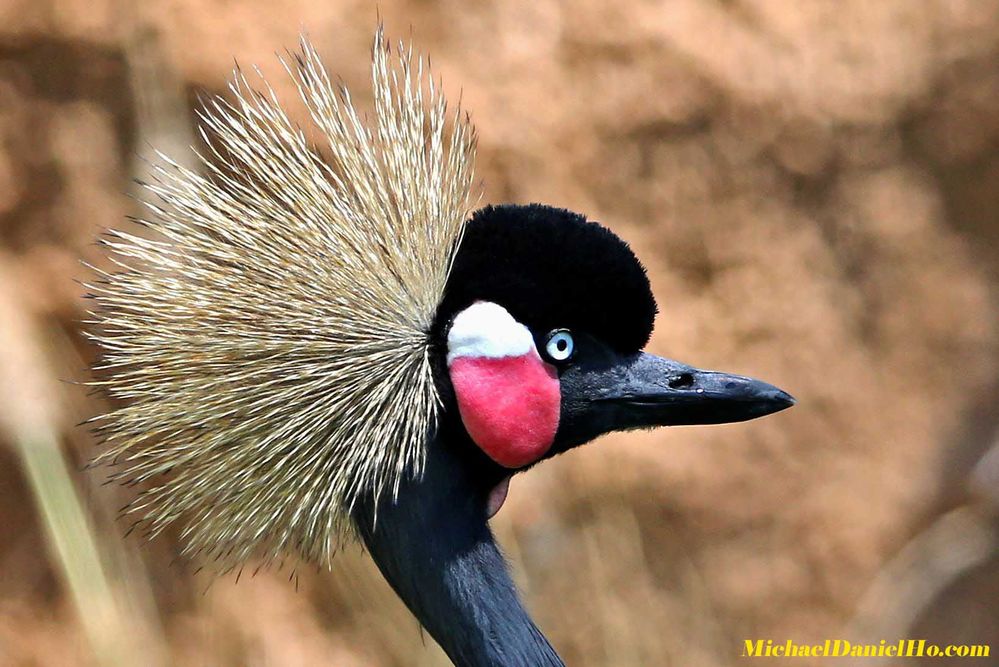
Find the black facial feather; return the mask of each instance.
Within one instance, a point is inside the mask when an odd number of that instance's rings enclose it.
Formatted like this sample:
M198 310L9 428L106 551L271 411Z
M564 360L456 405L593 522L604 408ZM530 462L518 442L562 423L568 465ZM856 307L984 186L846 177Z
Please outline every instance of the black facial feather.
M449 319L476 300L492 301L506 308L514 317L540 336L557 327L588 333L622 353L638 351L649 341L657 308L645 270L629 246L611 231L575 212L539 204L487 206L475 212L467 224L434 326L434 338L440 342Z

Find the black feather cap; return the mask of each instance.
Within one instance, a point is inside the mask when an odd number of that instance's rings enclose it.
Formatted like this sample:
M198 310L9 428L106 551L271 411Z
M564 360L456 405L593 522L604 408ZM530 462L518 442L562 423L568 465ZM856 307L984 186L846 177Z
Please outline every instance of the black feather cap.
M626 242L603 226L571 211L541 204L519 205L490 205L475 212L467 222L434 324L434 338L440 342L452 317L476 300L495 301L538 335L560 328L586 332L623 353L639 351L649 341L657 309L646 271Z

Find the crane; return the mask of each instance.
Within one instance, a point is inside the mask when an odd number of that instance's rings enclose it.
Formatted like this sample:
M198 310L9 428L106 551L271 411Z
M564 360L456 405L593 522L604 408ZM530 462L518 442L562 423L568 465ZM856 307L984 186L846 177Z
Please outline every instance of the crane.
M116 268L99 271L88 287L95 302L91 335L103 351L92 382L115 400L115 408L93 419L105 442L97 461L113 465L111 477L142 488L125 511L150 537L178 524L184 552L229 571L252 559L268 562L288 556L328 565L343 544L359 538L399 597L458 666L561 665L560 657L524 609L487 522L503 505L511 477L610 431L742 421L777 412L795 403L790 394L760 380L702 369L645 352L658 309L645 270L629 246L606 227L569 210L541 204L469 207L476 139L469 115L449 109L425 62L403 44L392 50L379 26L373 48L374 115L370 123L355 109L348 90L331 79L309 42L285 62L323 144L293 122L269 85L258 89L237 69L228 99L211 99L202 113L206 151L198 172L164 158L147 187L147 214L136 220L147 232L108 229L100 240Z

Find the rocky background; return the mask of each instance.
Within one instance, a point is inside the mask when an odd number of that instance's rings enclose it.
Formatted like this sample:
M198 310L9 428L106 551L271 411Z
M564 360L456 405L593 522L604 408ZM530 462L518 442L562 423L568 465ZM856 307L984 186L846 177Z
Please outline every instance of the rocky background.
M478 166L485 201L552 202L589 214L631 241L648 266L662 308L651 349L691 363L764 377L797 395L797 408L757 423L612 436L513 480L509 502L494 523L535 617L571 665L726 665L738 663L745 638L854 641L922 637L941 643L990 643L999 665L998 453L988 454L999 419L996 318L999 247L999 0L680 0L624 3L403 1L229 0L0 0L0 665L447 665L359 550L346 553L328 571L271 571L214 581L175 557L170 538L146 544L113 518L129 491L102 485L102 471L81 471L96 445L76 424L106 407L77 384L95 353L82 334L84 259L99 261L91 242L100 230L137 211L132 180L143 175L153 148L187 161L199 95L223 91L233 63L259 64L288 99L292 98L274 54L295 45L303 28L359 99L366 99L370 40L379 14L393 37L413 39L473 117L480 135Z

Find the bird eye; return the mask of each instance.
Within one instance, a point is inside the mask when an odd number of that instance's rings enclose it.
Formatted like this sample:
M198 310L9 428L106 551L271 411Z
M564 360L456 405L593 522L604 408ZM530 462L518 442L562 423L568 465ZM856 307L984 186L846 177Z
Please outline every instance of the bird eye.
M545 349L547 356L557 362L562 362L567 360L572 356L574 349L574 342L572 334L568 330L563 329L553 331L549 334Z

